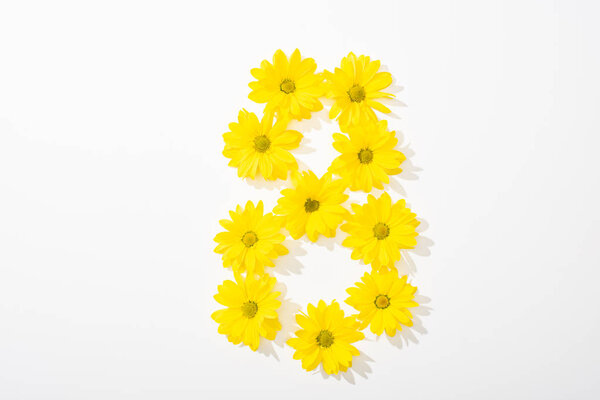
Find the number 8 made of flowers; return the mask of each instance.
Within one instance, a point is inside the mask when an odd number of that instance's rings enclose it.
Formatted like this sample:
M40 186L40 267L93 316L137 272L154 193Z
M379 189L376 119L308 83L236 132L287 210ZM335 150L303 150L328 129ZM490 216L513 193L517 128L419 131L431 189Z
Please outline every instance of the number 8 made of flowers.
M264 60L250 71L255 80L249 83L251 101L265 105L262 117L242 109L223 137L225 142L223 153L240 178L288 181L291 177L291 186L284 188L274 210L265 212L263 202L248 202L229 212L229 217L219 221L223 230L215 236L215 252L221 255L224 267L233 270L233 280L227 280L218 286L214 299L224 307L214 312L211 317L218 325L218 331L234 344L243 344L256 352L261 338L272 341L282 328L278 313L281 293L275 290L276 280L268 271L288 250L283 244L287 234L295 241L305 236L314 243L322 236L332 238L340 229L348 234L341 244L351 250L350 257L372 267L347 291L349 297L344 301L357 311L354 315L346 315L337 302L309 304L294 317L299 328L286 343L295 350L293 358L301 361L301 366L309 372L321 365L325 374L336 374L350 369L354 357L360 354L354 344L365 338L363 331L368 327L373 334L393 336L405 326L413 326L411 309L419 305L415 300L416 287L407 282L408 276L400 276L395 264L402 258L401 250L415 248L419 221L403 199L394 202L386 190L378 198L369 193L365 204L352 203L350 211L342 205L348 198L347 191L371 192L373 188L384 190L390 176L399 174L406 157L397 147L398 139L385 120L380 120L374 110L386 115L391 111L379 101L395 97L385 91L392 83L391 73L380 71L380 61L349 53L333 71L317 72L316 60L302 57L298 48L288 58L281 49L276 51L271 62ZM338 122L340 132L333 134L333 147L339 153L323 176L318 176L310 170L300 172L293 150L299 147L303 134L287 128L291 120L311 119L311 113L323 110L322 97L329 98L333 103L329 111L329 118Z

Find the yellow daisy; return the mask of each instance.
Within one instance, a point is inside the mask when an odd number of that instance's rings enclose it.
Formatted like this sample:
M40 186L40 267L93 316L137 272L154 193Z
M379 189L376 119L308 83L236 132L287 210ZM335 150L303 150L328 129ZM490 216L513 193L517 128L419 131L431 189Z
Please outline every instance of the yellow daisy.
M227 336L228 340L235 344L242 343L249 346L255 352L259 345L259 336L272 341L281 327L278 317L277 310L282 303L277 299L281 292L272 291L277 279L265 275L256 279L253 274L248 274L244 280L238 273L235 273L235 282L228 280L218 287L218 293L214 297L217 302L228 307L214 312L211 317L219 324L218 332Z
M419 224L414 213L406 206L404 198L392 205L390 196L384 192L378 200L372 195L368 195L368 201L365 205L351 204L353 212L347 219L347 223L341 226L341 230L350 235L343 241L342 245L353 249L351 257L356 260L361 259L367 264L371 264L374 270L396 269L393 264L401 258L400 249L414 248L417 243L416 238L418 234L415 229Z
M378 120L372 109L385 113L390 113L389 109L375 99L395 97L391 94L380 92L392 83L392 75L388 72L378 72L380 65L380 60L370 61L370 57L362 55L357 58L351 51L341 62L341 68L335 68L334 72L324 71L328 86L327 97L334 99L335 103L330 110L329 117L332 119L337 117L340 125L356 124L370 120Z
M407 276L399 278L396 271L380 272L365 273L360 282L356 282L355 286L346 290L350 296L345 302L360 312L356 318L362 322L361 330L370 324L370 331L380 336L385 331L390 336L394 336L397 330L403 330L401 325L412 326L412 315L407 308L419 306L413 299L417 288L407 283Z
M281 50L277 50L273 57L273 65L266 60L262 61L260 68L252 68L251 73L257 80L248 84L252 90L248 97L258 103L266 103L266 109L277 112L280 117L288 118L294 118L298 120L310 118L310 112L322 110L323 106L318 98L324 94L323 78L321 74L314 74L317 66L313 58L302 58L297 48L288 60L287 56Z
M369 193L373 187L383 189L382 183L389 183L389 175L399 174L402 170L399 166L406 159L403 153L394 149L398 142L394 132L389 132L387 128L387 121L375 121L359 125L354 125L348 128L348 136L338 133L334 133L334 148L341 153L333 162L328 170L348 180L351 190L362 190Z
M214 251L222 255L224 267L232 267L235 272L243 272L264 274L264 266L274 266L272 260L281 255L287 254L289 250L280 243L286 238L280 233L283 223L283 219L270 213L263 214L263 202L259 201L257 207L249 200L243 210L239 204L234 211L229 212L231 220L224 219L219 222L226 231L217 234L214 239L218 244Z
M333 180L331 173L326 173L320 179L311 171L292 174L292 181L294 188L281 190L282 197L278 200L278 205L273 209L274 213L284 216L286 228L294 239L298 239L305 234L314 243L321 234L328 237L334 237L338 226L343 220L347 212L341 205L349 196L344 194L345 184L341 179Z
M296 337L288 339L287 344L296 350L292 358L302 360L302 367L308 371L314 370L321 362L326 374L337 374L340 370L345 371L352 366L352 357L359 355L359 351L351 344L364 338L364 334L358 330L359 324L353 316L346 317L335 300L328 306L322 299L316 307L310 303L307 308L308 314L300 313L296 315L296 320L301 329L295 332Z
M287 179L288 171L297 170L297 161L289 151L298 147L303 136L300 132L293 130L286 130L287 123L286 119L279 119L273 126L273 113L266 112L260 122L254 113L243 110L238 114L238 122L229 124L230 132L223 134L225 145L223 155L231 160L228 165L238 168L238 177L248 177L254 179L257 174L262 175L266 180Z

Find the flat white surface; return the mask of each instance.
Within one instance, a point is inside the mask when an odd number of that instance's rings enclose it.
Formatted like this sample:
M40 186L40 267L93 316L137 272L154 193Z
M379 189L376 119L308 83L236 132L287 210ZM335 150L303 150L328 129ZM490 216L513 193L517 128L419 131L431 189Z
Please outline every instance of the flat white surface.
M120 399L283 398L524 399L595 399L600 397L599 260L600 98L599 5L592 1L523 1L283 2L1 2L0 11L0 399ZM403 148L410 160L390 190L395 199L405 198L424 222L419 246L400 267L429 301L419 312L419 326L390 341L367 334L354 370L337 379L303 371L282 342L289 333L293 309L321 299L345 299L344 289L366 272L336 240L287 242L293 254L280 259L274 275L285 285L284 330L274 344L263 343L260 353L231 345L218 333L209 313L218 308L212 297L218 284L232 275L221 264L212 240L228 210L249 199L274 207L282 185L253 184L239 179L221 154L223 133L242 107L261 113L262 107L247 100L250 69L282 47L287 53L297 47L317 61L319 68L334 68L348 51L372 55L393 74L402 106L394 106L391 127L403 132ZM322 174L334 156L331 134L338 128L322 113L296 126L306 137L297 156L303 166Z

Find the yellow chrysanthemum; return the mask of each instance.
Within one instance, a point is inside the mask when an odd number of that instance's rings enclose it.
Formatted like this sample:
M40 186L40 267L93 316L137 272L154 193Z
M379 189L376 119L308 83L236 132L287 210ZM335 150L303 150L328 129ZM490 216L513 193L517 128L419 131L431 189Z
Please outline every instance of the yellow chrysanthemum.
M238 177L248 177L254 179L257 174L262 175L266 180L287 179L288 171L297 170L297 161L289 151L298 147L303 135L295 130L286 130L287 120L279 119L273 126L273 113L266 112L260 122L254 113L243 110L238 113L238 122L229 124L230 132L223 134L225 145L223 155L231 160L228 165L238 168Z
M321 74L314 74L317 66L313 58L302 58L297 48L288 60L287 56L281 50L277 50L273 57L273 64L263 59L260 68L252 68L251 73L257 80L248 84L252 90L248 97L258 103L266 103L266 109L277 112L279 116L286 118L309 119L311 111L320 111L323 107L318 98L324 94L323 78Z
M415 229L419 224L414 213L406 206L404 198L392 205L390 196L384 192L378 200L372 195L368 195L368 201L365 205L352 204L353 213L347 219L347 223L341 226L342 230L350 235L343 241L342 245L353 249L351 257L356 260L361 259L367 264L372 264L373 269L378 270L395 269L394 263L401 258L400 249L414 248L417 243L416 238L418 234Z
M237 272L235 278L236 282L228 280L218 287L218 293L214 297L217 302L228 308L215 311L211 316L219 325L218 332L227 336L228 340L236 345L242 342L254 351L258 349L260 336L272 341L281 327L278 317L277 310L282 303L277 299L281 292L272 291L277 279L264 275L258 279L252 274L248 274L244 280Z
M355 286L346 290L350 297L344 301L359 312L357 319L362 322L361 330L370 324L370 331L380 336L385 331L390 336L394 336L397 330L403 330L401 325L412 326L412 315L407 308L419 306L413 299L417 288L407 283L407 275L400 278L396 271L380 272L365 273L360 282L356 282Z
M312 171L291 174L294 188L281 190L282 197L278 200L278 205L273 209L274 213L284 216L286 228L294 239L298 239L305 234L314 243L321 234L328 237L334 237L338 226L343 220L347 212L341 205L349 196L344 194L345 184L341 179L333 180L331 173L327 173L319 179Z
M216 253L222 254L223 263L224 267L232 267L235 272L243 272L264 274L264 266L275 266L271 260L288 253L288 249L281 244L285 237L280 231L283 225L283 219L270 213L263 214L263 202L259 201L257 207L249 200L243 210L239 204L234 211L229 212L231 219L218 221L226 231L217 234L214 240L220 244L214 249Z
M333 120L337 115L340 125L356 124L370 120L378 120L372 109L385 113L391 113L388 108L375 99L395 97L391 94L380 92L392 83L392 75L388 72L378 72L380 65L380 60L370 61L370 57L362 55L357 57L351 52L341 62L341 68L335 68L334 72L324 71L328 86L327 97L334 99L335 103L330 110L329 117Z
M334 160L329 170L334 173L348 180L351 190L362 190L369 193L373 187L383 189L382 183L389 183L389 175L399 174L402 170L399 166L406 159L403 153L394 149L398 141L393 132L389 132L387 128L387 121L374 121L367 123L348 127L348 136L335 132L333 147L342 154Z
M359 351L351 344L364 338L364 334L358 330L360 323L352 316L346 317L335 300L328 306L322 299L315 308L311 303L307 308L308 314L300 313L296 315L296 320L301 329L295 332L296 337L288 339L287 344L296 350L292 358L302 360L302 367L308 371L314 370L321 362L326 374L337 374L340 370L345 371L352 366L352 357L359 355Z

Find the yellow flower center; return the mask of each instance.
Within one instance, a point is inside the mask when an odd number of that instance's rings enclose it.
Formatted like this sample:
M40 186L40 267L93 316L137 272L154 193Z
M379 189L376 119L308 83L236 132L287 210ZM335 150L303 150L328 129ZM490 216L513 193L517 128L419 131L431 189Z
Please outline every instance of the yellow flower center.
M254 139L254 147L257 152L263 153L267 151L270 148L271 142L265 135L259 135L261 136L256 136Z
M288 94L293 93L296 89L295 83L291 80L289 79L285 79L281 82L280 86L280 90L285 93Z
M375 299L374 303L377 308L382 309L386 309L390 304L389 297L386 295L379 294Z
M364 100L366 96L365 91L363 87L357 84L356 84L350 88L347 93L348 93L349 97L352 102L358 102L358 103Z
M390 230L387 224L381 223L377 223L373 228L373 232L375 237L379 240L382 240L388 237L390 233Z
M319 346L326 348L330 347L334 342L334 338L332 334L329 330L321 330L317 337L316 338L316 342L317 342Z
M252 301L246 301L241 307L242 314L246 317L250 319L252 318L256 315L258 308L256 302Z
M258 239L257 235L253 232L252 231L248 231L243 235L241 239L245 246L249 248L253 246L258 240Z
M372 162L373 158L373 151L368 148L364 148L363 150L362 148L358 154L358 157L361 163L366 164L368 164Z
M307 213L311 213L318 210L320 206L320 202L319 201L308 198L305 203L304 206L305 210Z

